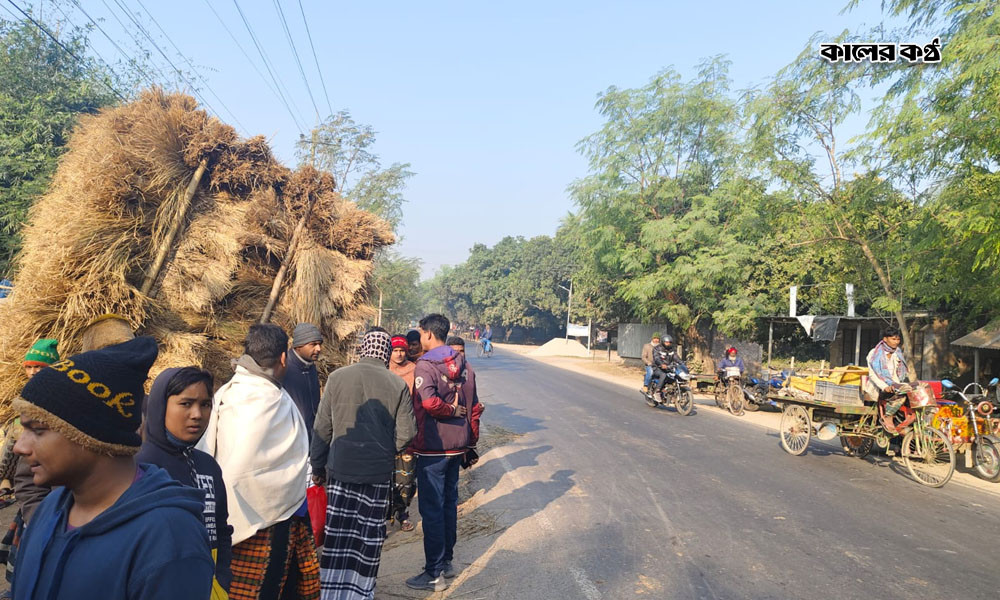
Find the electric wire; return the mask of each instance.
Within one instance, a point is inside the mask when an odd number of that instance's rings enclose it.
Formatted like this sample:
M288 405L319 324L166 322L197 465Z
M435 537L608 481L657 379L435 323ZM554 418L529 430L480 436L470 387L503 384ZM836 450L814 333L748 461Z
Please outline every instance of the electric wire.
M46 28L12 0L7 0L14 8L46 35L64 51L68 55L75 59L75 60L82 65L86 62L74 53L68 48L55 36ZM123 101L127 100L124 96L108 82L101 80L109 89L113 93Z
M330 101L322 71L319 63L317 54L313 42L305 13L303 7L302 0L298 0L298 3L309 42L321 83L325 99L328 106L329 115L333 115L332 105Z
M316 103L298 53L286 19L282 8L280 4L280 0L272 0L277 11L283 29L299 71L306 88L307 92L315 112L317 122L319 119L319 110Z
M157 51L171 67L179 78L183 80L190 88L193 95L211 112L218 118L218 112L200 93L197 88L175 64L156 42L148 31L128 9L121 0L113 0L119 7L153 46Z
M268 60L262 47L247 18L237 0L233 0L234 4L238 11L245 27L250 35L251 39L260 55L265 67L275 84L283 103L291 116L300 134L303 134L304 128L294 113L288 99L282 91L284 87L280 82Z
M121 47L104 29L99 22L89 15L79 2L78 0L72 0L73 3L83 14L114 47L150 85L156 84L153 78L136 62L134 58ZM68 19L68 15L64 12L64 16ZM59 3L55 5L59 8Z
M212 96L217 100L224 110L244 132L245 135L248 131L239 120L236 116L216 93L207 80L197 70L191 61L180 49L159 23L155 17L142 2L142 0L135 0L138 4L146 13L149 16L153 23L175 50L180 57L186 62L194 75L198 77Z
M117 14L105 0L101 1L108 13L112 16L122 29L132 40L136 48L140 52L145 52L144 45L138 34L133 33L127 25L119 18ZM147 81L151 86L156 85L157 81L164 82L171 80L156 64L150 61L149 66L155 73L158 78L158 80L151 75L147 76ZM78 0L71 0L96 26L98 22L87 14ZM124 56L129 57L129 54L122 50L114 40L107 33L103 33L119 50Z
M282 100L273 85L261 71L253 59L249 55L230 28L211 4L209 0L203 0L208 7L212 12L241 52L246 60L253 68L268 88L277 99Z
M97 49L87 37L84 37L83 40L86 46L94 53L110 74L117 81L121 81L122 78L112 66L110 62ZM77 27L67 12L63 8L61 3L53 3L55 7L63 16L65 20L71 27L75 28Z

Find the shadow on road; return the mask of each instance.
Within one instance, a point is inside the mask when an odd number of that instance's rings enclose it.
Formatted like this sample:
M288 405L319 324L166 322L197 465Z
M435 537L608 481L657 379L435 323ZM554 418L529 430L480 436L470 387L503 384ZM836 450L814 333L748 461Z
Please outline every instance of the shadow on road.
M525 467L538 466L538 456L553 449L551 445L544 445L531 448L525 448L509 454L503 457L506 462L501 469L494 468L501 458L493 458L477 466L476 470L472 472L468 485L469 497L480 491L487 493L495 486L506 473Z
M507 404L496 401L484 402L486 409L484 418L488 418L490 422L498 424L519 434L523 434L547 429L542 425L543 421L537 418L527 416L523 414L521 409L514 408Z

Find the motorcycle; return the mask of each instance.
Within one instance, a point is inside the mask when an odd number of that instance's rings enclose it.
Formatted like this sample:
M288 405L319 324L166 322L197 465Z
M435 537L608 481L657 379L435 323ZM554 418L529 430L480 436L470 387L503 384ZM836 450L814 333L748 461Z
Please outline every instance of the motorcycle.
M991 429L991 416L995 405L982 394L968 394L964 391L960 391L954 383L946 379L941 382L946 391L946 396L950 396L959 402L963 408L962 413L945 416L943 407L935 417L935 421L940 421L945 434L955 443L956 449L962 452L971 452L971 462L979 476L988 481L1000 481L1000 440ZM995 386L999 380L995 379L989 383L989 387ZM982 386L978 386L981 392L987 391Z
M774 402L768 399L769 393L774 392L781 389L789 373L786 371L782 371L766 380L755 377L748 378L748 382L744 389L744 394L746 399L744 408L749 411L753 412L758 410L765 405L779 407Z
M690 384L691 376L686 364L679 363L665 373L665 381L663 386L657 394L647 392L643 395L647 404L651 407L675 405L678 413L685 416L690 415L693 409L693 395ZM650 389L654 388L658 381L654 379L650 384Z

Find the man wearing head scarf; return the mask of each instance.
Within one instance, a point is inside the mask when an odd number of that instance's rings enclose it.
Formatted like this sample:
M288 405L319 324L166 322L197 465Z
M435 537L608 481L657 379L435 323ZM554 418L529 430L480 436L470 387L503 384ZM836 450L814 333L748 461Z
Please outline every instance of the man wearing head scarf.
M396 454L405 449L417 431L409 385L388 370L391 351L390 335L377 327L363 337L359 363L336 370L328 378L316 417L310 455L314 484L327 486L327 506L324 544L320 560L321 574L321 598L326 599L374 599L374 591L386 529L385 520L388 512Z
M287 353L288 359L287 370L282 382L282 386L292 399L299 410L311 439L316 410L320 399L320 388L317 367L315 362L319 357L322 349L323 339L322 334L318 327L310 323L300 323L293 329L292 342L292 351Z

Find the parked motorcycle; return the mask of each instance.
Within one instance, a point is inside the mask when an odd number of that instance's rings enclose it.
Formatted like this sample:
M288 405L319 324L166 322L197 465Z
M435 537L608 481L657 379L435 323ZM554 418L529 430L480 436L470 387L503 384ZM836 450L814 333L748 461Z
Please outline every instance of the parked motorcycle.
M744 409L753 412L758 410L765 405L777 406L774 402L768 399L768 395L782 388L789 374L786 370L776 374L765 380L761 378L753 377L748 378L747 383L744 388L744 394L746 399Z
M691 376L686 364L681 363L676 365L665 373L665 383L657 394L649 392L643 394L647 404L651 407L675 405L678 413L685 416L690 415L693 409L693 395L690 384ZM650 389L655 388L659 381L654 379L650 384Z
M934 416L936 421L941 421L945 435L952 439L957 451L970 453L973 466L980 477L988 481L1000 481L1000 439L989 431L990 416L994 409L994 404L983 395L968 395L949 380L942 380L942 386L947 390L946 394L960 402L964 408L963 415L946 418L941 414L944 409L939 409L939 414ZM997 385L997 379L990 383L990 387Z

